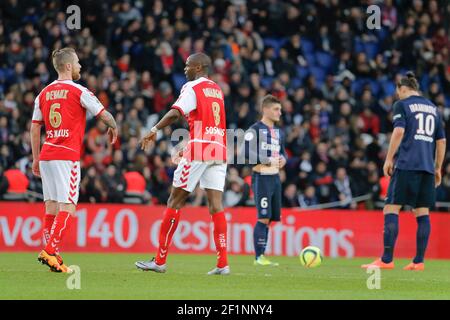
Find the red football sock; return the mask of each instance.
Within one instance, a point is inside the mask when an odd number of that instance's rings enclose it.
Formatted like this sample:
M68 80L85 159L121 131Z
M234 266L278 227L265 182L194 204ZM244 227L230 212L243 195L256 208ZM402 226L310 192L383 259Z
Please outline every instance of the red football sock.
M155 259L156 264L161 265L165 264L166 262L168 252L168 248L171 242L173 235L175 232L179 221L180 211L172 208L166 208L164 213L164 217L160 227L159 244L157 255Z
M56 215L49 214L45 214L44 218L43 229L43 236L45 243L45 245L49 242L51 234L51 230L55 219Z
M228 265L227 256L227 222L223 211L213 214L212 213L212 218L214 225L214 238L217 254L217 267L222 268Z
M71 222L72 218L69 212L60 211L56 217L52 229L50 239L45 247L45 251L49 254L55 254L63 238L64 234L66 234L70 227Z

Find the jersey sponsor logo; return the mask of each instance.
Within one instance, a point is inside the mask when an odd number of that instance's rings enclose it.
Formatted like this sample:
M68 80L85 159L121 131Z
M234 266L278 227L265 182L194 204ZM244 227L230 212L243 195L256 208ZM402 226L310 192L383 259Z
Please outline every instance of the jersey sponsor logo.
M210 135L217 135L215 134L222 136L222 137L225 136L225 129L220 129L222 128L208 126L208 127L205 128L205 134Z
M417 140L419 140L427 142L432 142L430 143L434 142L434 141L433 137L417 134L415 136L414 134L414 139Z
M47 137L48 139L57 138L68 138L69 136L69 130L67 129L61 129L57 130L48 130L46 131Z
M262 142L261 145L261 149L267 151L272 151L279 152L281 148L282 147L278 144L276 143L269 144L266 142Z

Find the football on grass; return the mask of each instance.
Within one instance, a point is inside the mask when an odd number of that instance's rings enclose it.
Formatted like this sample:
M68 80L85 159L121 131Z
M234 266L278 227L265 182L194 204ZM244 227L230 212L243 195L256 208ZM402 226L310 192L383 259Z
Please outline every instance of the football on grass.
M308 246L303 249L300 254L299 258L302 265L307 268L312 268L317 267L321 264L323 259L321 254L321 250L317 247L312 246Z

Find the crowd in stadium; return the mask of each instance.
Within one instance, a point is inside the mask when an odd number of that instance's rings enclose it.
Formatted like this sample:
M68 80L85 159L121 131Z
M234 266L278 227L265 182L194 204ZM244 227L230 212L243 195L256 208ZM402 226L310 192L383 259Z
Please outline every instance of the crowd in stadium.
M30 122L36 95L57 76L50 61L51 50L67 46L76 48L82 67L81 84L89 88L116 118L120 132L120 141L112 146L107 143L106 125L89 115L82 161L81 202L122 202L137 194L145 203L166 204L176 164L171 159L173 144L170 140L172 129L187 125L181 122L163 131L150 153L144 153L139 146L140 139L173 104L185 80L183 72L185 59L194 52L206 52L213 60L212 78L223 88L227 113L227 127L246 129L259 119L258 101L269 92L282 100L283 113L280 125L285 134L289 159L281 174L283 185L283 205L287 207L304 207L341 200L339 207L356 208L355 197L369 195L362 204L368 209L378 207L388 183L381 171L392 128L392 105L395 99L395 84L401 74L412 69L419 78L423 94L440 108L448 131L450 127L450 57L449 23L450 9L446 1L396 0L377 1L301 0L161 1L118 0L77 2L81 9L81 30L67 29L65 8L71 5L70 1L5 0L0 3L0 198L8 192L38 194L42 191L40 180L31 174ZM248 205L252 203L250 166L230 164L224 198L225 206ZM381 29L370 30L366 24L368 4L378 4L381 9ZM445 161L442 185L437 192L438 201L450 200L450 163ZM203 205L206 199L199 188L190 200L190 205Z

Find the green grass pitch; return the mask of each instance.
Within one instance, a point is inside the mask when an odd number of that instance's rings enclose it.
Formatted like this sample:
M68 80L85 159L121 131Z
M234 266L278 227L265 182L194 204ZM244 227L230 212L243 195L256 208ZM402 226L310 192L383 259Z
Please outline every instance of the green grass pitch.
M81 289L69 290L65 284L69 275L48 272L46 267L37 262L37 253L0 253L0 299L165 299L169 300L174 299L260 299L264 300L281 299L291 300L310 299L450 299L450 260L426 260L426 272L403 271L402 267L409 261L401 259L396 260L396 270L381 271L381 288L369 290L366 282L371 275L358 267L363 263L368 262L372 259L338 259L326 258L320 267L313 269L304 269L297 258L291 257L274 257L273 260L280 263L280 267L255 267L251 256L231 256L229 260L232 272L231 276L207 276L206 272L215 266L215 255L189 255L173 254L169 256L167 274L158 274L137 270L134 265L134 261L150 258L145 254L87 254L73 253L63 255L67 265L78 265L81 270Z

